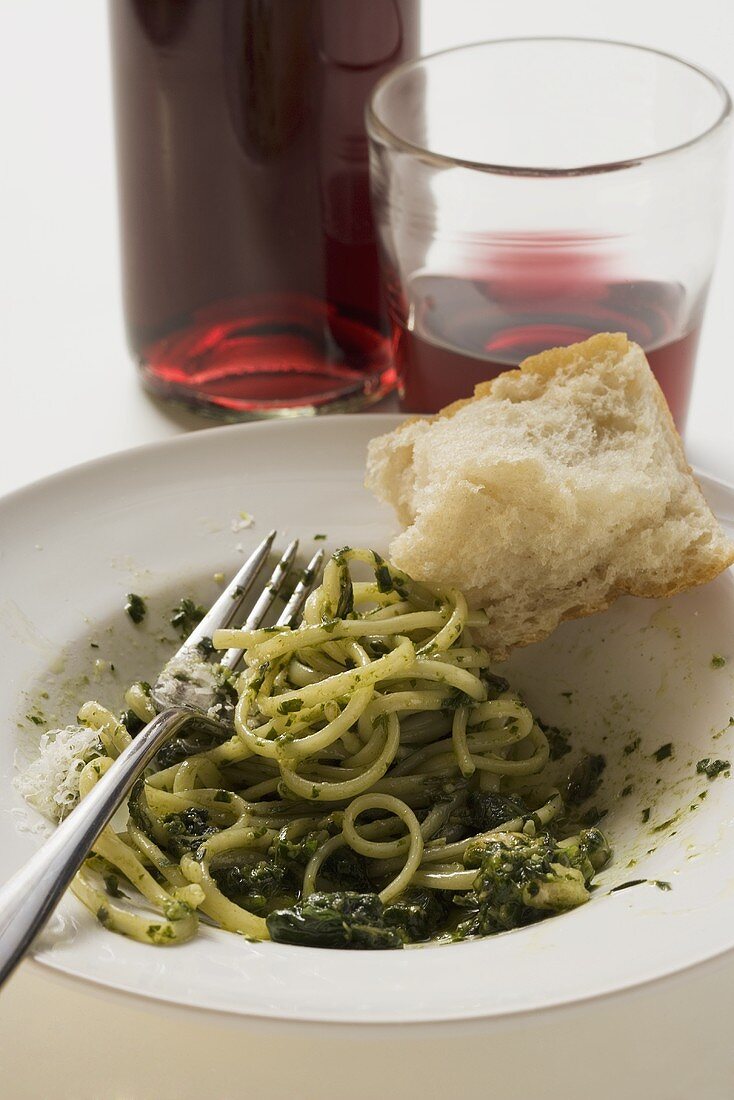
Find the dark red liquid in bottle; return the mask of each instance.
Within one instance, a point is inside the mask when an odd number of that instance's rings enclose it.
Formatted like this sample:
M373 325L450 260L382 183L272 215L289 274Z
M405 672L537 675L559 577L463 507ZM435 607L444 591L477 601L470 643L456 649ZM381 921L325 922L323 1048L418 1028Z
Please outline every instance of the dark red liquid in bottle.
M410 326L403 319L403 308L393 325L402 407L408 412L434 412L454 400L471 395L475 385L519 364L525 357L548 348L578 342L597 332L622 331L643 347L680 430L685 424L703 308L689 308L681 285L651 281L628 282L599 279L588 261L575 270L546 259L544 276L537 268L522 275L511 265L505 280L500 275L487 279L439 275L416 276L408 290L413 304Z
M417 52L419 0L110 0L118 151L125 306L129 342L149 390L229 415L277 415L280 410L358 405L376 399L395 383L389 325L379 285L378 262L369 196L367 142L363 120L365 100L380 75Z

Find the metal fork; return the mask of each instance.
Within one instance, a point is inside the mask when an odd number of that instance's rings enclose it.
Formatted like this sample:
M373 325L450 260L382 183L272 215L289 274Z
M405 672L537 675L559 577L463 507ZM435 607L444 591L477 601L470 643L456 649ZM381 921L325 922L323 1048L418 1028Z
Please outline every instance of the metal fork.
M206 714L215 701L204 676L191 675L177 681L165 672L180 666L204 668L211 647L205 643L216 630L232 622L265 562L276 535L274 530L259 545L162 672L152 690L152 699L159 712L136 736L70 815L62 821L43 847L0 889L0 986L10 976L48 920L103 828L107 825L137 779L164 743L192 721L208 724L220 735L224 724ZM290 543L262 591L244 625L247 630L260 626L290 571L299 545L296 539ZM279 626L294 626L318 575L325 553L319 549L305 570L278 620ZM230 669L235 669L244 651L233 649L226 651L220 662ZM164 689L173 682L173 692Z

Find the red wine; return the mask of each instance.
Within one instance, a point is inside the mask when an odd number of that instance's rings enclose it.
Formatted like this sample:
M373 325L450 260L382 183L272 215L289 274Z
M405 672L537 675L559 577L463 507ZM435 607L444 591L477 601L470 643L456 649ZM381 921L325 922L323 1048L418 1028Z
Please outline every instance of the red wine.
M117 135L125 312L130 347L139 363L145 386L156 393L236 415L375 399L394 385L390 328L380 288L377 251L369 197L367 141L363 120L365 101L375 81L392 66L417 52L419 0L232 0L110 0Z
M684 427L703 310L688 308L681 285L651 281L599 281L589 277L588 264L583 269L560 275L557 265L553 281L538 271L522 276L510 270L507 278L483 279L436 275L417 276L410 285L412 324L409 328L402 319L394 321L395 354L403 409L410 412L434 412L457 398L470 396L476 383L494 377L536 352L582 340L597 332L624 331L645 349L649 362L666 397L679 430Z

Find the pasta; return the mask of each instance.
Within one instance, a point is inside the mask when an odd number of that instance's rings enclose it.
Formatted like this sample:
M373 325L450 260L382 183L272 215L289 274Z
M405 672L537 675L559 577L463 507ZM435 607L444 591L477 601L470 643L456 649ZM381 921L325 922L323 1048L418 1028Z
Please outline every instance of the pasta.
M194 726L159 752L153 768L136 784L129 801L129 819L122 830L107 826L72 888L105 927L148 943L175 944L194 936L201 916L221 928L254 939L333 947L393 948L430 939L458 939L506 930L585 902L592 878L610 854L598 828L583 828L565 808L561 790L548 779L549 741L541 725L503 679L492 673L487 653L473 642L472 629L485 621L485 612L470 612L460 591L439 592L406 576L372 551L345 548L328 561L322 583L309 598L299 627L217 631L213 647L244 649L244 671L222 679L231 703L231 722L218 739ZM127 694L128 710L121 720L95 702L83 705L78 721L98 736L79 769L79 797L83 798L154 710L146 686L136 683ZM154 916L129 903L130 886L142 897Z

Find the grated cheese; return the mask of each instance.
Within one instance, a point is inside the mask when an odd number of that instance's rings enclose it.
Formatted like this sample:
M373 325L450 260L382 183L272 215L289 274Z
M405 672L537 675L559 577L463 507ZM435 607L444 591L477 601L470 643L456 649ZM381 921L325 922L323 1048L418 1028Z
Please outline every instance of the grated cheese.
M221 686L222 676L218 667L205 660L193 649L187 649L182 653L172 658L164 667L155 686L156 698L172 706L179 705L182 689L182 683L186 685L185 691L188 696L194 695L200 698L203 710L207 710L207 705Z
M79 801L79 776L85 764L101 753L101 745L96 731L80 725L70 725L62 729L52 730L42 735L39 745L40 754L23 773L14 778L14 785L27 802L50 820L59 821L69 813Z

